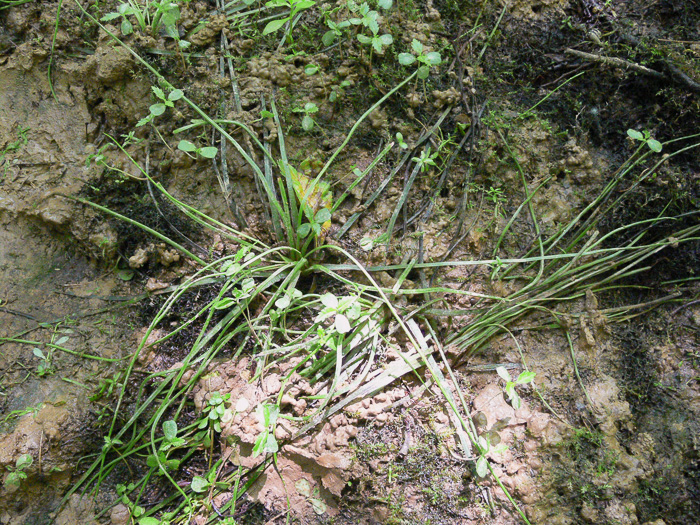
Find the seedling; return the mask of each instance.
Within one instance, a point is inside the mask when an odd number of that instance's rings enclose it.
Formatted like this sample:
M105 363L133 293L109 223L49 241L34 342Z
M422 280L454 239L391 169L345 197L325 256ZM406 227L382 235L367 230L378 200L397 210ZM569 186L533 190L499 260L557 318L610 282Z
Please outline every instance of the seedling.
M429 147L422 151L421 152L420 157L414 157L410 160L417 163L420 167L420 171L424 173L428 171L432 167L438 167L434 159L439 155L439 151L431 154L431 147Z
M309 64L305 66L304 70L306 75L311 76L312 76L319 72L320 70L319 66L315 64Z
M162 89L152 85L152 90L154 94L160 101L153 104L149 107L149 115L141 119L136 125L136 127L141 127L151 122L154 118L163 114L168 107L174 107L174 102L182 98L184 94L182 90L176 89L172 91L166 96Z
M524 371L513 381L509 373L505 367L498 367L496 370L498 374L506 383L504 391L514 409L519 409L521 405L521 399L515 390L515 386L530 383L534 380L535 374L534 372Z
M398 144L401 149L407 149L408 147L407 143L404 140L402 133L398 132L397 132L395 136Z
M337 23L327 18L326 23L330 29L322 36L322 41L325 46L331 46L336 39L340 38L343 34L343 30L351 25L350 21L346 20L339 21Z
M299 113L303 113L304 115L302 119L302 128L308 132L312 130L316 124L316 122L311 115L319 111L319 109L314 102L307 102L303 108L294 108L292 112Z
M341 334L347 334L351 329L350 321L359 318L361 313L361 307L356 297L350 296L343 296L340 299L330 292L325 294L320 298L324 308L316 318L316 322L321 322L330 317L334 317L334 327L337 332Z
M377 34L379 30L378 18L380 14L376 11L370 10L369 5L364 1L360 6L352 0L348 0L348 7L352 13L360 15L360 17L354 17L349 19L350 24L357 26L363 26L370 30L373 34Z
M131 501L128 495L136 489L136 484L130 482L128 485L120 484L116 485L116 492L119 497L119 501L129 509L132 517L139 519L139 525L148 525L153 522L146 521L152 518L146 518L142 516L147 512L145 508Z
M292 290L287 290L285 294L281 297L275 301L275 307L279 310L285 310L295 301L303 297L303 295L301 291L295 288L290 289Z
M52 336L52 344L46 347L46 353L38 347L34 347L32 351L34 356L40 359L40 361L37 367L37 374L41 377L46 375L50 375L54 373L54 368L52 359L55 347L59 347L65 344L69 340L69 336L62 336L57 340L53 341L56 334Z
M385 34L379 35L374 32L372 36L367 36L363 34L357 34L357 40L364 44L371 44L372 48L372 51L376 51L379 55L383 52L383 48L392 44L393 42L393 37L389 34ZM370 62L371 60L371 54L370 56Z
M8 143L0 152L0 166L4 164L5 156L9 153L17 151L27 144L28 141L27 134L30 128L24 128L20 127L18 130L18 138L16 141ZM8 166L6 165L3 171L3 178L7 171Z
M278 452L279 448L278 444L274 435L274 431L277 419L279 415L279 406L271 404L262 404L257 407L256 412L264 429L257 437L252 452L252 457L256 457L261 454L265 454L270 453L274 454Z
M479 456L476 462L476 469L477 475L481 478L485 477L489 471L488 462L486 455L492 451L497 454L502 453L507 450L507 446L503 444L499 444L492 448L492 445L487 436L481 435L478 440Z
M203 416L199 423L198 428L201 430L209 427L220 434L221 430L221 423L224 423L231 419L232 415L231 411L225 408L225 402L229 400L230 394L222 395L217 391L211 393L206 405L203 410Z
M627 134L631 139L643 142L654 152L659 153L662 151L662 144L658 141L652 138L651 137L649 132L645 130L641 132L631 129L627 129Z
M174 470L179 467L180 461L176 459L167 459L168 451L184 446L187 442L183 439L177 437L178 428L176 422L172 420L164 421L162 426L164 435L163 440L158 450L157 455L152 454L147 457L147 465L152 468L160 468L159 464L167 470ZM165 472L161 469L158 474L162 476Z
M40 348L36 347L33 350L33 354L40 359L40 361L37 367L37 374L41 377L53 374L54 371L52 363L52 352L50 348L45 355Z
M178 144L178 149L184 152L192 157L191 153L195 153L205 158L212 159L216 157L218 150L216 147L210 146L199 148L191 142L185 140L181 140Z
M312 492L310 483L305 479L300 479L295 484L298 493L306 498L312 506L315 513L322 516L326 511L327 507L320 495L320 491L318 487L315 487Z
M217 481L217 477L219 474L221 465L224 460L219 460L210 468L206 476L206 478L201 476L194 476L190 484L190 486L195 493L202 493L212 488L220 490L226 490L230 488L230 483L222 481Z
M314 6L316 2L312 0L271 0L266 3L266 6L271 8L280 7L286 7L289 9L289 13L285 18L270 21L265 27L262 34L265 35L276 32L284 26L287 25L286 39L291 41L291 31L295 21L293 20L296 15L302 11Z
M442 61L439 52L425 52L423 44L414 38L411 45L414 54L406 53L401 53L397 56L401 65L408 66L418 61L419 65L417 77L423 81L429 77L430 67L439 65Z
M331 215L330 210L323 208L317 211L309 223L304 223L299 227L297 231L300 238L306 238L312 231L317 238L321 237L326 224L330 223Z
M371 35L369 36L361 33L357 34L357 38L360 43L371 45L370 63L372 58L372 52L376 51L378 54L382 54L384 47L393 44L393 37L389 34L379 34L379 21L378 23L379 14L377 11L371 10L366 2L358 6L353 0L348 0L348 8L354 13L360 15L360 17L354 17L349 19L350 24L357 26L362 26L368 29Z
M14 468L10 467L6 467L11 471L4 481L4 485L9 491L14 492L19 488L21 481L27 478L27 475L24 471L32 465L33 461L33 457L28 453L19 456L16 460Z
M507 200L505 195L505 191L501 188L495 188L491 186L486 192L486 199L494 204L494 216L498 216L502 211L505 216L505 213L503 209L503 205Z
M353 84L349 80L344 80L338 85L332 87L331 92L329 96L329 102L334 103L345 94L345 89Z
M100 19L103 21L111 21L121 17L121 31L124 36L131 34L134 30L133 25L128 17L132 16L136 19L137 25L142 31L146 31L150 27L152 35L157 35L161 24L165 29L166 33L173 38L179 40L179 34L176 25L180 17L180 13L179 6L175 3L168 0L158 1L152 0L147 2L142 6L133 0L126 2L119 5L116 12L112 12L105 15ZM152 14L150 10L155 9Z

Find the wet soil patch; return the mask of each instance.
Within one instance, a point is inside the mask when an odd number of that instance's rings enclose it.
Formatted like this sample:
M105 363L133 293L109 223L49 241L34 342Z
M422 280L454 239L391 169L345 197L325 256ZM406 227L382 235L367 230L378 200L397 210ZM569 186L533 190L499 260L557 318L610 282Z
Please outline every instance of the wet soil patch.
M616 336L621 352L619 373L626 397L635 419L635 433L650 433L656 444L653 459L653 474L640 483L635 501L638 507L640 520L651 521L661 518L667 523L678 524L692 523L700 509L700 504L697 496L700 490L698 437L700 429L696 413L679 401L687 396L684 374L677 366L663 364L664 349L663 342L668 334L660 314L652 316L658 320L656 327L644 322L633 327L617 330Z
M152 186L150 192L146 182L131 180L117 173L106 170L98 180L84 187L79 196L131 219L144 225L192 248L192 239L197 237L202 231L194 222L186 218L173 204L165 200ZM151 244L155 241L152 235L138 226L105 214L93 217L95 223L106 221L116 233L119 240L117 250L126 263L138 248ZM152 257L147 264L153 268L146 267L138 272L142 275L157 268Z

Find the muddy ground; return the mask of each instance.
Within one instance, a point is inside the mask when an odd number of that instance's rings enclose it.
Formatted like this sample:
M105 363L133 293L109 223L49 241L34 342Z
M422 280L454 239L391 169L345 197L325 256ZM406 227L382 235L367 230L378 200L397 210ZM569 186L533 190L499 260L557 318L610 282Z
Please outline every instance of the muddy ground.
M321 42L327 19L339 21L347 2L320 4L303 13L292 42L280 42L281 34L261 35L265 20L244 24L203 1L181 2L177 39L165 31L136 30L122 40L209 114L246 123L261 137L279 132L261 114L275 98L292 161L315 173L362 113L408 75L395 58L416 40L444 58L425 81L410 82L364 122L328 176L335 195L347 187L354 167L364 170L398 131L417 157L421 132L436 125L431 145L437 165L416 178L389 244L378 245L411 174L402 170L368 209L362 206L404 154L394 149L334 214L328 237L368 265L397 264L421 256L425 261L489 259L504 228L510 232L501 245L501 258L522 256L535 243L535 228L524 216L508 224L523 202L522 176L531 188L542 185L531 201L544 236L570 222L602 190L637 147L626 130L646 131L665 146L661 155L693 142L667 143L700 131L700 3L692 1L525 0L510 2L398 1L380 17L380 30L393 36L393 48L372 54L355 39ZM60 3L46 2L0 2L0 307L0 524L139 523L133 507L119 501L118 486L134 482L148 470L144 456L126 460L103 481L97 494L65 496L104 445L126 364L163 301L163 293L197 268L191 258L136 227L76 200L84 198L172 237L198 257L220 256L235 248L193 223L157 194L127 154L177 198L265 242L274 242L250 167L230 147L225 153L231 193L222 195L220 168L175 148L182 136L203 145L212 136L172 133L196 117L189 108L177 104L153 125L136 126L156 100L154 74L108 35L122 36L119 17L101 29L94 19L115 11L118 3ZM693 524L700 513L700 310L699 295L700 245L696 239L660 250L644 263L648 270L566 305L565 313L578 316L568 333L537 318L523 318L470 355L447 347L460 386L480 430L509 447L488 457L503 486L477 475L473 458L462 457L453 420L436 385L408 375L377 394L355 402L300 438L291 440L299 427L285 421L275 433L287 445L248 489L231 517L217 511L232 497L227 490L200 503L189 519L200 523L524 523L502 488L506 488L531 523ZM261 429L254 408L286 387L279 380L295 363L284 363L252 382L250 355L232 361L222 354L197 382L186 417L197 418L214 392L227 393L237 415L223 424L214 447L226 470L260 466L251 453ZM697 224L700 157L693 148L676 155L627 195L600 224L602 234L665 214L683 217L649 230L656 239ZM443 269L433 277L442 286L505 297L515 289L488 266ZM184 333L139 359L139 373L156 373L178 365L193 334ZM440 307L462 313L434 322L444 340L473 320L474 299L449 295ZM506 401L495 363L519 375L525 364L536 373L535 386L523 386L518 410ZM291 414L303 416L317 388L297 376L280 403ZM187 459L172 473L175 483L185 487L208 469L204 451ZM142 507L151 508L175 492L170 484L155 478L142 495ZM166 321L175 324L208 299L207 291L190 296ZM138 381L126 384L123 422L136 407ZM311 130L302 119L305 102L316 104ZM391 289L398 276L379 271L376 278ZM611 235L609 247L640 230ZM124 151L111 144L134 133ZM358 210L364 213L346 232L344 227ZM364 238L378 241L372 251L363 249ZM628 317L615 315L633 304Z

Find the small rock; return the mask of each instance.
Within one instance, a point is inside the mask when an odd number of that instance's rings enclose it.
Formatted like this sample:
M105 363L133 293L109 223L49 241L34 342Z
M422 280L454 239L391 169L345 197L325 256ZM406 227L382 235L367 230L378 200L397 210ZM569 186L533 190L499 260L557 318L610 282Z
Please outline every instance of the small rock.
M113 507L110 514L111 524L114 525L126 525L131 522L131 518L130 513L127 507L121 503Z

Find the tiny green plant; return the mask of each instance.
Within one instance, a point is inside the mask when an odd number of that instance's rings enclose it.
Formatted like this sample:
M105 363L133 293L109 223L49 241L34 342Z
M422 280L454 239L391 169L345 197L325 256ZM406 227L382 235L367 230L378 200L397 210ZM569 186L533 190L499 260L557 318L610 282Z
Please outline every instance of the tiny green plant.
M488 461L486 456L491 452L498 454L507 450L507 446L503 444L492 445L491 441L488 436L483 435L478 437L478 447L480 452L476 462L476 470L477 474L480 478L484 478L487 474L489 470Z
M306 238L312 231L317 238L321 237L326 224L330 222L331 218L331 212L326 208L322 208L316 212L310 220L311 221L300 225L297 231L300 238Z
M2 175L0 176L0 180L5 177L9 168L9 163L5 163L5 156L9 153L17 151L21 149L28 142L27 133L30 128L24 128L20 127L18 130L18 140L8 143L0 152L0 166L4 166Z
M397 132L395 136L395 137L400 148L406 150L408 147L407 143L404 140L403 134L399 132Z
M304 69L306 75L311 76L317 74L320 70L319 66L316 64L307 64Z
M371 45L370 63L373 51L381 55L385 47L393 44L393 37L389 34L379 34L379 12L370 9L369 5L365 2L360 5L350 0L348 2L348 8L358 16L349 19L350 24L368 29L370 34L369 36L361 33L356 34L358 41L363 44Z
M275 454L279 451L279 446L274 435L274 431L277 419L279 415L279 406L272 404L262 404L257 407L256 411L264 430L257 436L252 453L252 457L256 457L260 455L270 453Z
M299 13L315 5L316 2L311 0L271 0L266 3L267 7L275 8L280 7L285 7L289 9L288 15L281 19L273 20L267 23L263 31L263 36L276 32L287 24L286 36L287 40L291 40L291 31L296 21L294 19Z
M521 404L521 399L515 389L515 385L522 385L533 382L536 373L527 370L520 373L520 374L514 381L511 377L506 368L501 366L496 369L498 374L506 383L504 390L511 404L516 410L520 408Z
M206 405L203 410L203 416L198 426L199 430L209 428L220 434L221 431L221 423L229 420L232 415L231 411L225 407L225 402L230 399L230 394L222 395L217 391L211 393Z
M10 491L13 492L19 489L22 480L27 478L25 471L27 469L32 465L33 461L32 455L27 453L21 455L16 459L14 468L8 467L11 472L9 473L4 482L4 486Z
M175 470L180 466L180 461L176 459L168 459L168 454L173 450L182 447L186 444L186 440L177 437L178 429L177 424L174 420L169 420L164 422L162 426L163 432L163 439L156 454L149 455L147 459L147 465L152 468L160 468L159 474L162 475L165 473L162 469L169 470Z
M308 132L312 130L317 124L311 115L312 115L320 110L315 103L311 102L307 102L303 108L294 108L292 111L296 113L303 113L302 124L303 129Z
M372 50L379 54L383 53L384 47L391 45L393 42L393 38L389 33L378 35L380 34L374 33L369 36L367 36L361 33L357 35L357 40L364 44L369 44L372 46Z
M325 46L331 46L335 40L343 36L343 30L349 27L351 24L349 20L343 20L335 22L329 18L326 18L326 23L329 28L329 30L325 32L322 38L322 41Z
M182 98L184 94L182 90L176 89L173 90L166 96L162 89L156 86L152 86L152 91L159 101L153 104L149 108L149 115L141 119L136 125L136 127L140 127L152 122L154 118L163 114L168 107L174 107L174 102Z
M417 163L418 166L420 166L420 171L424 173L428 171L432 167L437 167L435 160L438 156L440 152L431 153L431 147L429 146L421 152L420 157L414 157L410 160Z
M495 204L500 204L506 201L505 192L502 188L495 188L491 186L486 192L486 199Z
M148 524L147 520L148 518L143 517L146 512L145 508L135 503L127 496L136 489L136 483L130 483L126 485L122 484L116 485L116 491L119 498L119 502L128 508L133 518L139 519L138 524Z
M190 484L191 489L196 493L202 493L213 488L221 490L225 490L231 487L229 483L222 481L217 481L217 477L219 472L219 468L224 460L218 460L209 470L205 477L199 476L194 476Z
M186 140L181 140L178 144L178 149L182 151L191 156L190 153L195 153L205 158L211 159L215 158L218 152L218 148L212 146L208 146L199 148L191 142Z
M401 65L408 66L418 62L419 66L417 75L419 79L424 80L428 78L432 66L440 65L442 61L440 54L434 51L428 52L426 54L423 44L417 40L413 38L411 45L413 53L401 53L397 56Z
M351 86L352 82L348 80L343 80L340 84L332 86L330 95L329 96L329 101L334 104L338 99L342 98L345 93L345 89Z
M52 349L47 350L46 355L39 347L33 347L33 355L41 360L40 361L37 367L37 374L41 377L52 374L54 371L52 361Z
M330 317L334 318L333 325L338 334L345 334L351 331L351 326L350 321L358 319L361 313L361 307L356 297L350 296L344 296L340 298L329 292L325 294L320 298L324 308L319 314L316 321L321 322ZM330 343L333 347L337 346L337 341L331 342L327 339L326 344Z
M650 134L646 129L642 132L632 129L628 129L627 134L631 139L645 143L653 152L658 153L662 152L662 144L658 141L652 138Z
M370 9L369 5L365 2L358 4L352 0L348 0L348 6L349 10L358 16L349 19L350 24L357 26L363 26L370 30L373 34L377 34L379 30L379 26L378 19L380 14L376 11Z
M306 498L311 504L313 509L316 514L321 515L325 513L327 509L327 507L320 495L320 491L318 487L316 487L312 490L310 483L305 479L300 479L295 483L295 487L298 493Z
M180 10L178 4L169 0L164 0L160 1L152 0L145 2L143 6L138 3L134 0L130 0L117 6L117 11L106 14L100 19L103 21L111 21L120 18L122 19L120 28L123 35L126 36L134 32L134 26L128 17L134 17L138 26L142 31L146 31L150 27L151 31L154 36L158 34L159 29L162 25L168 35L179 40L179 35L176 25L180 18Z

